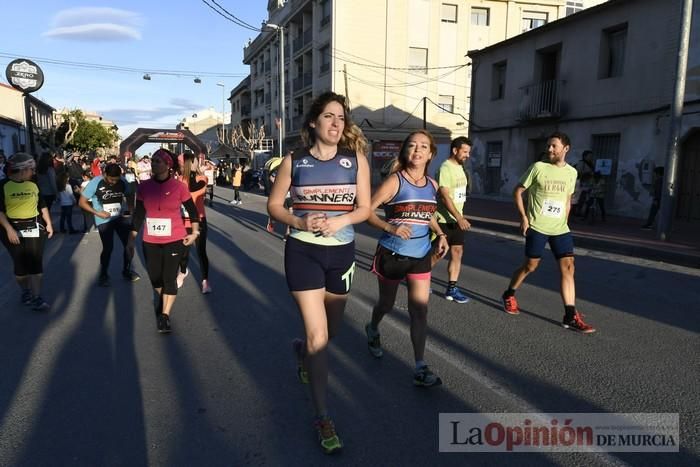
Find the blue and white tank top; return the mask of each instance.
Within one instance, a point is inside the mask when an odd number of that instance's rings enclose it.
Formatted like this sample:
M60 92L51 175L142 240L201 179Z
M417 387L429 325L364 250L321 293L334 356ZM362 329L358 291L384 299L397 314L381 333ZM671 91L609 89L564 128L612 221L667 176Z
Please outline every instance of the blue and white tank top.
M424 186L417 186L408 181L402 173L397 173L399 181L399 189L395 196L384 205L386 221L394 226L407 225L411 227L411 236L408 240L404 240L400 237L385 232L379 240L380 245L400 255L416 258L423 258L431 249L429 224L437 208L436 190L432 179L426 175L426 182Z
M294 154L292 158L291 181L290 191L293 204L294 215L301 217L313 213L324 213L329 217L338 216L353 211L355 207L357 171L357 157L354 152L340 151L331 160L321 161L313 157L308 150ZM322 245L341 245L351 243L354 238L354 229L352 224L344 227L330 237L318 236L311 232L303 231L292 228L290 236L304 242Z

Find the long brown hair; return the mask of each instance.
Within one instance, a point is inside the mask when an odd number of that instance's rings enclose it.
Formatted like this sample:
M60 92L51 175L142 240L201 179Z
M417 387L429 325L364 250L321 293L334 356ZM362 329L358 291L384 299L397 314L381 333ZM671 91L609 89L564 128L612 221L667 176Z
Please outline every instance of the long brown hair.
M307 148L312 147L316 141L316 136L315 129L310 126L323 112L326 106L332 102L336 102L343 107L345 125L338 146L349 149L357 153L366 154L367 146L367 141L359 127L352 121L349 110L347 106L346 98L342 95L329 91L318 96L312 103L310 108L305 117L304 125L301 131L302 140Z
M431 159L426 164L424 171L425 176L428 172L428 168L431 161L436 155L437 149L433 136L429 131L421 129L412 132L404 139L396 162L392 168L391 173L398 172L406 169L408 164L408 144L410 140L414 135L421 134L425 136L429 139L430 145Z

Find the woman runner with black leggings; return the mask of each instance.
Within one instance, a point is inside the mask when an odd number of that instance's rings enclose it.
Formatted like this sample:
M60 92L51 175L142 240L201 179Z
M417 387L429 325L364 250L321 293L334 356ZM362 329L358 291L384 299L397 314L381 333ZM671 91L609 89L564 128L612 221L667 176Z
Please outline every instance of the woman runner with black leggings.
M24 153L17 153L7 161L7 178L0 180L0 240L7 249L13 261L16 280L22 291L21 301L38 312L49 309L50 305L40 296L41 282L43 270L43 252L46 239L53 237L53 229L49 211L40 195L38 186L31 180L37 167L32 155Z
M200 264L200 268L202 276L201 287L202 294L208 294L212 291L208 280L209 266L208 256L206 251L207 233L207 225L205 207L204 203L207 189L207 177L201 174L201 167L199 161L192 152L188 152L184 154L183 165L181 172L181 181L187 184L190 193L197 209L199 224L199 235L195 242L196 249ZM186 246L180 265L180 270L177 277L177 284L179 289L183 285L185 277L189 274L188 267L189 252L190 248ZM189 217L183 217L187 232L191 234L191 223Z
M134 240L145 221L145 227L143 235L143 251L150 280L157 295L155 306L158 332L170 333L170 315L177 293L176 279L181 258L186 247L194 243L199 233L199 226L196 208L186 185L170 176L177 157L165 149L160 149L152 155L152 178L140 184L137 192L132 231L127 248L133 249ZM192 233L187 234L180 210L183 205L192 221Z

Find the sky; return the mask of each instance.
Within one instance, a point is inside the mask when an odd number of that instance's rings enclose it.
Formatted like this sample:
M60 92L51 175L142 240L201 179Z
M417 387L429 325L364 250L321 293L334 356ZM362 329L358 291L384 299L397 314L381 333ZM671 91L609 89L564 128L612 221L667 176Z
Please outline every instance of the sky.
M3 1L2 14L3 34L0 43L0 82L7 83L4 71L8 63L19 57L33 59L42 69L45 76L44 86L33 94L56 109L75 108L97 112L117 124L121 137L125 138L138 127L173 128L183 118L210 106L221 112L223 92L218 82L225 83L225 98L248 73L248 67L242 63L243 45L258 34L227 20L208 7L203 0L140 0L107 1L31 0L31 11L25 2ZM216 2L234 15L250 24L259 26L267 17L266 0L206 0L213 7ZM87 67L49 63L43 59L130 68L143 71L108 71ZM215 73L220 76L201 76L202 84L195 84L191 76L160 75L157 70ZM152 79L148 81L143 79L144 72L149 72ZM227 112L231 106L225 101Z

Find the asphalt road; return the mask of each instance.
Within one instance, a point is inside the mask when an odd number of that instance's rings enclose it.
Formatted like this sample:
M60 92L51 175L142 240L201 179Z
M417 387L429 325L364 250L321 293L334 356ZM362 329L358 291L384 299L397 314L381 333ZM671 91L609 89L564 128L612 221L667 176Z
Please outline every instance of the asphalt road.
M356 273L341 335L332 343L329 406L346 449L333 458L320 453L311 424L311 406L306 387L297 382L290 342L303 328L284 281L282 238L265 232L264 197L244 193L244 205L235 208L220 198L208 213L212 295L199 293L196 253L191 261L192 273L178 296L172 317L173 334L165 336L156 333L151 291L141 260L135 266L145 279L133 284L120 281L120 247L116 247L111 269L113 286L107 289L96 287L100 243L98 234L59 235L48 243L45 264L45 297L53 304L50 313L38 314L21 306L6 251L0 252L0 465L160 466L331 465L399 466L414 465L700 465L700 405L697 385L700 380L700 323L695 318L700 301L699 270L583 250L576 251L578 307L599 331L587 336L564 330L559 324L563 314L555 262L548 256L517 295L523 312L517 317L501 312L500 296L523 253L521 240L504 234L473 231L468 236L460 284L473 300L464 306L443 300L447 262L441 262L434 272L429 316L430 330L426 359L445 384L429 390L412 386L413 361L408 330L405 287L400 290L396 309L381 325L385 357L375 361L367 351L363 329L377 295L376 278L368 271L378 235L366 226L358 228ZM681 430L679 454L604 453L440 453L438 449L438 414L467 412L679 412ZM217 188L217 194L229 198L230 191Z

